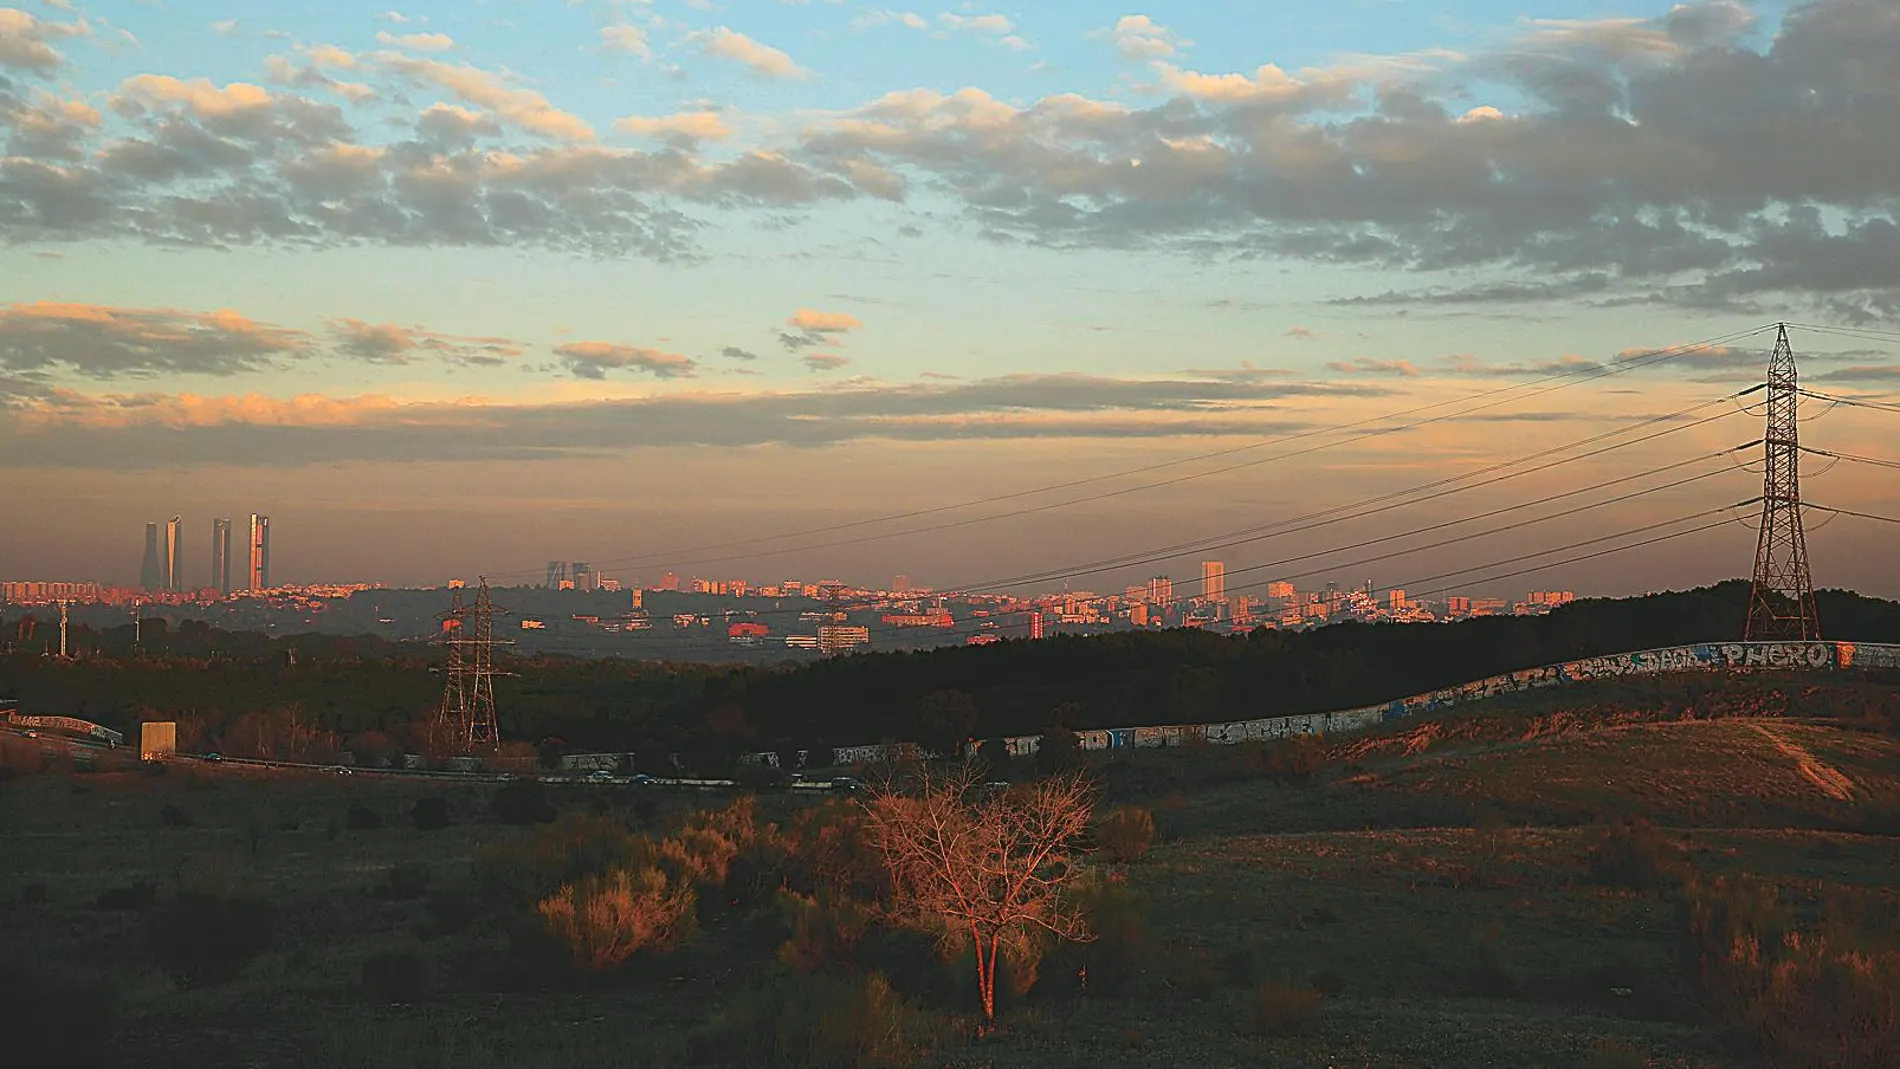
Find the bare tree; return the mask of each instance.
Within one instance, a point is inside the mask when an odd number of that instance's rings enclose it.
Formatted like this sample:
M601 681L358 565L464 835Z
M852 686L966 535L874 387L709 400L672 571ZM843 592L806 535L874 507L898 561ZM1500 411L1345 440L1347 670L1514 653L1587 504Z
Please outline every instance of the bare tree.
M949 933L969 935L974 945L980 995L986 1022L994 1022L996 962L999 952L1024 947L1042 931L1067 939L1089 939L1081 917L1062 893L1079 873L1076 841L1088 826L1094 794L1080 775L1065 774L992 794L979 789L980 769L969 764L949 773L921 769L915 791L901 792L887 784L875 790L864 804L871 841L888 867L899 902L920 916L939 919Z

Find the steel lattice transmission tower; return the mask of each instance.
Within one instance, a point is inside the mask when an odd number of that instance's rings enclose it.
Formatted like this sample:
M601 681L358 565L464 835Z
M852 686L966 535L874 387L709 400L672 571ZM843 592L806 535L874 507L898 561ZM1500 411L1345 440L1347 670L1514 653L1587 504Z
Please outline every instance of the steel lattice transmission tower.
M1799 394L1796 361L1783 323L1767 371L1767 428L1764 446L1765 471L1758 545L1745 636L1749 640L1817 640L1820 634L1803 526L1799 479L1798 408Z
M471 655L468 662L467 739L470 749L480 746L494 748L500 741L493 686L493 647L498 644L493 635L493 618L499 610L493 605L488 584L483 576L471 613L474 625L468 644Z
M468 697L468 672L464 650L467 635L466 628L468 612L463 603L463 583L452 579L450 586L452 600L450 608L438 617L443 621L444 644L447 648L447 660L444 671L444 692L442 702L432 725L432 735L435 743L459 750L467 749Z

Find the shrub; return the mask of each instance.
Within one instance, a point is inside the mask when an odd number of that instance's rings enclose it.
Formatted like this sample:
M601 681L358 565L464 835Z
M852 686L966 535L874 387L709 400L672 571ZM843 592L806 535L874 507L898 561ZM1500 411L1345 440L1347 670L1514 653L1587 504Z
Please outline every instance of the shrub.
M906 1034L910 1010L881 974L873 973L859 981L811 977L777 980L737 1001L693 1038L698 1060L801 1069L857 1069L912 1064Z
M644 867L632 872L620 868L604 876L566 885L536 907L551 932L567 949L574 965L582 971L599 973L617 969L635 954L645 950L664 951L676 947L693 932L695 895L691 888L674 883L657 867Z
M1063 943L1054 950L1041 968L1042 981L1037 993L1058 997L1074 994L1085 994L1112 997L1126 992L1147 960L1149 946L1145 921L1145 903L1122 879L1094 879L1077 888L1076 901L1094 938L1087 943Z
M1752 1045L1770 1064L1831 1066L1835 1069L1883 1069L1900 1063L1900 950L1890 942L1872 946L1838 903L1823 903L1826 920L1815 930L1801 930L1772 886L1741 878L1718 878L1706 883L1692 879L1685 884L1683 907L1711 1012L1728 1031ZM1880 929L1892 921L1874 916L1871 928Z
M1592 877L1603 885L1639 891L1653 890L1676 878L1681 868L1680 851L1663 837L1652 822L1641 816L1633 819L1619 820L1605 828L1589 853L1589 866Z
M4 1036L8 1064L23 1066L55 1066L85 1069L118 1064L115 1047L115 993L109 988L74 985L50 976L25 972L19 962L0 964L0 1035Z
M1219 966L1223 980L1229 987L1248 987L1254 983L1257 961L1256 949L1251 946L1243 945L1232 948L1220 957Z
M406 1004L420 1001L426 990L428 979L428 966L420 954L411 950L379 952L364 961L360 976L360 991L366 1000L380 1004Z
M1314 736L1300 735L1286 738L1245 744L1243 750L1245 765L1254 775L1283 783L1297 783L1306 781L1322 767L1324 756L1323 744Z
M417 829L425 831L443 830L452 824L448 801L439 797L426 797L417 800L411 810L411 819Z
M1041 736L1035 756L1037 772L1046 775L1075 770L1082 765L1082 750L1079 736L1069 728L1058 724L1046 728Z
M356 805L347 810L345 825L352 830L370 830L382 828L383 818L377 810L366 806Z
M570 813L524 837L483 847L475 855L475 870L478 880L509 909L542 899L560 886L603 874L615 868L630 868L652 863L657 851L653 843L607 815Z
M420 899L427 892L432 876L429 866L421 862L401 862L386 872L382 880L373 891L377 897L400 900Z
M97 909L118 911L147 909L157 902L157 889L151 882L141 880L126 886L107 889L98 896L95 904Z
M543 785L536 779L515 779L497 789L491 800L491 808L495 816L504 823L520 825L551 823L557 818L557 811L547 800Z
M1096 828L1097 849L1111 861L1124 864L1138 861L1146 854L1156 835L1155 821L1148 810L1137 807L1122 807L1111 811Z
M1604 1038L1596 1042L1586 1053L1581 1064L1583 1069L1646 1069L1649 1063L1648 1059L1642 1051L1628 1043L1614 1038Z
M1249 1028L1251 1034L1275 1037L1291 1037L1304 1033L1318 1017L1323 997L1316 989L1284 983L1269 983L1256 988L1251 997Z
M1309 978L1309 983L1314 990L1327 997L1332 997L1343 993L1346 987L1346 978L1336 970L1323 968L1313 972Z
M978 748L977 756L984 764L992 775L1002 776L1007 770L1010 762L1010 753L1007 743L1001 738L993 737L983 741Z
M795 892L780 892L780 902L791 929L791 936L778 948L778 961L796 973L827 971L842 973L849 971L856 964L859 946L871 925L872 915L860 904L849 898L826 892L813 896L800 895Z
M185 890L164 907L149 914L149 939L162 969L183 987L213 986L229 982L271 944L275 927L275 911L267 902L204 891Z
M1494 937L1486 936L1478 941L1475 962L1466 974L1466 992L1472 996L1495 998L1511 998L1518 994L1520 987L1518 979L1503 963Z
M193 821L189 814L179 807L169 802L160 807L159 813L162 824L172 827L192 827Z

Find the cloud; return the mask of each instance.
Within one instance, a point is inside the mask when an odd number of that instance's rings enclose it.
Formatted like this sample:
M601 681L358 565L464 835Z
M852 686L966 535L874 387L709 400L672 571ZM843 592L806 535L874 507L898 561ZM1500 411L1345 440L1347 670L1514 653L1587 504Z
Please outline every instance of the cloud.
M994 36L1002 36L1012 33L1015 28L1013 22L1007 17L1000 14L985 14L969 16L949 12L939 14L938 21L945 27L954 30Z
M850 359L841 355L821 353L814 353L803 356L802 361L809 371L819 372L837 370L851 363Z
M423 17L413 17L394 10L389 10L378 15L377 20L402 25L428 21Z
M801 308L785 321L792 330L778 332L779 341L787 349L794 352L815 346L843 344L838 335L854 331L862 327L862 321L848 313L825 312L808 308Z
M229 309L203 313L163 309L122 308L91 304L42 301L0 305L0 370L39 376L63 373L101 379L146 377L161 374L227 375L278 368L288 359L306 356L314 350L311 338L302 332L259 323Z
M541 93L508 85L501 76L469 65L457 65L385 51L374 56L381 65L396 74L445 89L465 102L487 108L525 130L561 141L591 141L595 135L590 124L576 116L554 107Z
M414 354L426 353L452 363L468 365L496 366L522 354L522 347L511 339L496 337L472 337L442 334L416 326L405 327L395 324L373 324L349 318L331 320L329 325L341 352L355 358L375 363L406 364L413 362Z
M232 35L236 33L239 27L239 22L235 17L216 21L211 24L212 30L222 35Z
M763 44L724 26L692 35L707 55L736 61L745 65L758 75L771 78L791 79L811 77L811 73L800 66L781 50Z
M808 129L803 150L826 167L867 160L959 198L971 229L992 239L1052 248L1156 249L1402 270L1437 277L1386 302L1423 307L1439 297L1466 303L1522 303L1590 296L1738 310L1782 303L1866 322L1900 314L1892 175L1900 172L1899 23L1888 0L1818 0L1793 8L1763 46L1753 46L1747 7L1722 1L1681 5L1661 19L1529 22L1475 55L1433 51L1391 56L1348 56L1329 66L1291 71L1266 62L1245 73L1197 72L1155 60L1157 104L1133 109L1064 93L1017 106L972 88L949 94L900 91ZM1510 114L1465 96L1474 84L1513 102Z
M730 359L745 361L755 361L759 359L759 355L743 348L735 346L723 346L720 352L720 356Z
M929 27L929 21L915 12L902 12L887 10L873 10L859 14L853 21L854 26L860 28L868 28L891 24L900 24L914 30L923 30Z
M83 19L70 23L54 22L40 19L29 13L14 8L0 8L0 69L13 68L44 74L60 68L65 58L49 43L61 39L90 35L92 29Z
M601 45L606 50L639 56L644 59L650 56L650 48L645 31L633 24L619 23L602 27L598 34Z
M614 129L622 134L676 140L690 143L702 140L725 140L731 137L732 131L715 111L696 111L657 117L628 116L614 121Z
M596 341L584 341L561 345L553 350L576 378L603 380L610 370L644 371L662 379L693 377L698 366L692 358L651 349Z
M1330 362L1325 365L1328 370L1345 374L1366 375L1390 375L1409 378L1418 377L1422 371L1409 361L1401 360L1383 361L1365 357L1361 357L1349 362Z
M853 331L863 327L862 321L857 317L848 313L825 312L807 308L800 308L786 321L788 325L798 329L821 333L836 333Z
M1806 381L1817 381L1882 384L1891 383L1900 383L1900 365L1857 365L1830 370L1817 374L1810 373L1803 376Z
M777 393L682 393L568 404L509 404L478 400L398 402L386 397L293 397L132 394L89 395L28 385L11 405L0 405L0 427L10 432L8 461L16 466L103 467L207 463L273 466L362 460L535 459L614 454L649 446L825 445L873 438L905 441L1152 438L1191 435L1272 435L1307 428L1305 419L1274 407L1287 398L1379 396L1378 386L1331 383L1218 381L1197 378L1119 379L1086 375L1017 375L983 380L894 384L832 382L826 389ZM652 350L579 342L611 353L652 354ZM639 365L610 355L596 370Z
M449 35L442 33L416 33L397 35L379 31L376 38L378 42L385 45L426 52L440 52L449 50L455 47L455 43Z
M1193 42L1176 37L1167 27L1156 23L1148 15L1136 14L1121 17L1112 28L1094 32L1091 36L1109 38L1123 58L1150 60L1172 55L1179 50L1191 46Z
M1313 329L1303 326L1296 325L1285 331L1285 336L1300 340L1309 340L1316 337L1316 333Z

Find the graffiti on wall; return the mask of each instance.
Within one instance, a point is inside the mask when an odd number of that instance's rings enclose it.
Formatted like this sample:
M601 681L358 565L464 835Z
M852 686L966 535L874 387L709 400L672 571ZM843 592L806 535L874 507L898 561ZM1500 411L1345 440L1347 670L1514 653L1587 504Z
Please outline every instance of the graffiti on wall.
M1078 733L1083 749L1150 748L1181 745L1191 740L1225 744L1281 739L1305 734L1333 734L1362 730L1390 721L1432 713L1475 701L1561 685L1624 677L1700 671L1739 671L1787 669L1900 669L1900 645L1835 642L1740 642L1684 645L1590 658L1508 673L1360 709L1200 725L1172 725L1094 730ZM881 746L839 749L839 761L871 760L884 752ZM1005 739L1012 754L1033 753L1041 736ZM870 751L870 756L846 758L861 751Z

